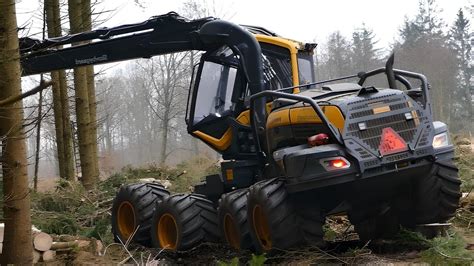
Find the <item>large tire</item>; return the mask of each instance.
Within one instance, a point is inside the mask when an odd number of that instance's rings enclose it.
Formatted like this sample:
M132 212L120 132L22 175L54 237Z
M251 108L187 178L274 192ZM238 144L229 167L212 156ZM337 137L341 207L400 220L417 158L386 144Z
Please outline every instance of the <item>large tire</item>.
M256 245L256 250L258 253L271 251L273 249L288 249L304 243L304 237L298 225L298 219L297 214L289 198L285 188L283 180L276 178L257 183L250 187L248 198L248 210L247 214L251 235Z
M238 250L254 249L254 243L250 234L250 230L247 218L247 203L248 189L240 189L223 195L219 201L218 213L220 232L223 237L230 246Z
M187 250L196 246L202 242L218 242L220 238L218 227L218 223L217 212L213 205L213 203L202 195L196 194L177 194L169 197L162 201L157 203L152 221L151 235L153 246L164 249L177 250Z
M148 183L142 183L140 184L132 184L122 186L114 199L112 207L112 219L111 223L112 227L112 233L116 242L122 242L124 243L128 241L139 243L146 246L150 246L151 242L150 233L151 220L153 213L155 203L160 201L169 196L169 192L162 186L158 184ZM137 227L139 227L131 240L129 239L133 234Z
M408 228L413 228L418 224L439 223L445 222L454 216L461 196L460 188L461 182L458 177L456 166L450 161L436 161L430 172L426 175L414 180L415 185L411 193L404 194L394 201L388 209L367 219L361 220L354 222L355 231L359 234L360 239L364 241L381 238L391 238L399 232L401 226ZM430 234L431 236L436 234Z
M414 196L415 200L415 220L416 224L421 224L445 222L454 216L459 204L461 193L460 188L461 182L458 176L458 169L451 160L447 161L439 161L435 162L432 171L426 176L420 178L417 183Z

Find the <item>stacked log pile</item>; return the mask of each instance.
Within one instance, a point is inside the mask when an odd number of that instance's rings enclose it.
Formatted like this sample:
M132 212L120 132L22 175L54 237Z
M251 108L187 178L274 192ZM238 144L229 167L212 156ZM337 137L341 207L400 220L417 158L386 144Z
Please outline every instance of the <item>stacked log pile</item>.
M33 263L54 261L58 255L68 255L69 252L80 250L86 250L91 251L97 255L101 253L104 247L100 240L67 235L51 235L40 231L40 230L33 226L32 229L32 244L34 248L33 255ZM0 254L2 253L4 229L4 224L0 224Z

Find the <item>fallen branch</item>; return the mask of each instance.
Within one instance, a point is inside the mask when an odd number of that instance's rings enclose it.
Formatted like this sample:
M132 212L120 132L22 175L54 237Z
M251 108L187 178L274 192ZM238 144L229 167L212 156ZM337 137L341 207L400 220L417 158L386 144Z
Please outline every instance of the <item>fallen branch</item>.
M10 97L3 100L0 100L0 107L6 106L16 102L39 92L48 87L52 85L54 83L51 81L46 81L42 80L39 85L31 90L24 93L23 94Z

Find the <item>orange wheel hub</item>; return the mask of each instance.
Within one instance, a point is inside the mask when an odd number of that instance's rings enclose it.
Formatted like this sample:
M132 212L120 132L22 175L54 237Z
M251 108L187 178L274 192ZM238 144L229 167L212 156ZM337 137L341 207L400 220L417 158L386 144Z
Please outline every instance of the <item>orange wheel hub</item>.
M122 237L126 240L128 240L133 233L136 227L135 220L135 213L133 205L129 202L127 201L123 201L119 206L117 214L117 219L118 229Z
M157 237L159 240L161 248L167 249L176 250L178 243L178 227L175 219L170 213L166 213L161 216L157 225Z
M223 223L224 227L224 232L227 243L234 248L239 250L240 248L240 237L235 224L234 220L231 215L227 213L228 214L225 214Z
M260 205L256 205L253 209L253 226L259 242L263 249L266 250L270 250L272 247L272 243L268 219Z

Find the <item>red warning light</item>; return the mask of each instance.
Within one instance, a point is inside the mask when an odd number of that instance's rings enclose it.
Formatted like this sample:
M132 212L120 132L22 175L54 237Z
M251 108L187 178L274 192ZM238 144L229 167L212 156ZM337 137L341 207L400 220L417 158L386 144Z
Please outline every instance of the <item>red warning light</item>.
M400 152L408 150L407 149L407 145L403 138L396 132L391 128L389 127L383 129L380 143L379 147L380 153L381 155L385 155L392 154Z
M334 167L335 168L342 168L348 165L344 160L340 159L330 160L330 165Z

